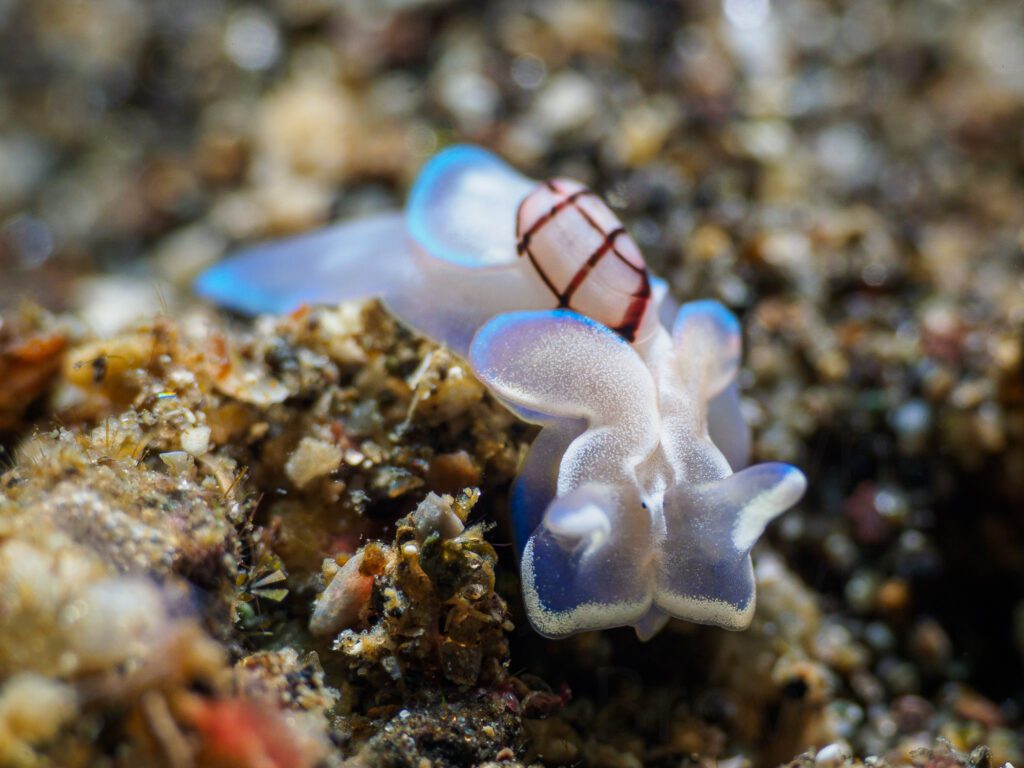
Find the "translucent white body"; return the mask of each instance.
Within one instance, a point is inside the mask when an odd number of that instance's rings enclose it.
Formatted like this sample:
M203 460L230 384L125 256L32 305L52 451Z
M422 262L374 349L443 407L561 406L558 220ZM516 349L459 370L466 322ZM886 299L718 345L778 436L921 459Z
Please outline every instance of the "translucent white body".
M573 307L603 322L633 315L631 338L641 342L657 329L656 300L666 293L664 283L648 276L638 249L605 203L590 192L579 199L579 208L568 206L535 233L528 252L520 249L519 223L554 206L548 186L523 177L493 155L475 147L456 147L434 157L419 175L404 213L394 212L329 227L318 232L250 248L208 270L196 281L197 292L229 308L250 314L289 311L304 303L335 303L376 296L403 322L466 356L473 334L492 316L511 310L553 309L564 305L539 275L548 270L564 289L604 239L577 213L582 210L599 226L621 231L595 269L584 271L580 285L569 299ZM614 254L625 254L634 267L624 276L614 270L623 263ZM576 191L586 191L581 185L563 180L555 182ZM640 302L631 294L646 291L648 300Z
M740 331L736 318L717 302L691 302L676 312L662 282L648 273L638 248L606 205L581 185L563 179L541 184L525 178L488 153L473 147L455 147L431 159L416 182L404 214L387 214L251 249L211 269L196 283L198 292L231 308L250 313L287 311L302 303L333 302L376 296L405 323L468 357L481 380L520 417L544 425L513 489L513 514L528 614L538 632L557 637L584 630L632 624L643 638L654 634L670 615L738 630L749 624L755 601L750 551L768 522L800 499L806 482L798 469L778 463L746 468L750 436L739 409L736 376L740 355Z
M680 309L673 338L663 337L649 349L646 360L608 328L572 312L514 312L492 320L477 335L469 354L478 375L505 401L531 412L544 427L517 482L513 503L519 535L525 542L522 553L523 591L531 621L542 634L557 637L592 628L632 624L643 638L652 635L670 615L732 629L745 628L753 613L755 597L750 551L769 521L798 501L806 485L801 472L785 464L763 464L735 472L708 432L709 402L732 384L738 360L738 329L732 316L716 302L695 302Z

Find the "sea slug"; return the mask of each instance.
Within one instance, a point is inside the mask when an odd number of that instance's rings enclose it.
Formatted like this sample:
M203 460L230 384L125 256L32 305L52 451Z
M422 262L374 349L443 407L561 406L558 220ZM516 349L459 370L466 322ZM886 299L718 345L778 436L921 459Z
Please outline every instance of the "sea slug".
M770 521L800 500L807 482L798 468L775 462L747 467L750 434L740 412L736 378L742 349L737 318L717 301L693 301L676 309L663 282L649 273L638 247L606 204L585 186L562 178L540 183L523 177L489 152L458 145L429 160L413 187L405 212L391 212L247 250L205 272L197 282L198 293L236 310L250 313L287 311L303 303L332 303L376 296L403 322L468 358L479 378L516 414L543 427L513 488L513 513L527 612L533 627L546 636L562 637L579 631L631 625L643 639L652 636L671 616L732 629L746 628L754 611L755 591L750 551Z

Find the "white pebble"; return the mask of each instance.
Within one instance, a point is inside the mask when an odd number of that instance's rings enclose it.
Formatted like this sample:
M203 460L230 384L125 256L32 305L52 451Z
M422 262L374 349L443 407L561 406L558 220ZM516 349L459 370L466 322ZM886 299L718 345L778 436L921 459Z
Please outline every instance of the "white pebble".
M342 458L342 451L337 445L311 437L304 437L286 463L285 472L298 488L303 488L315 479L334 471L340 466Z
M842 742L836 742L821 749L815 756L815 764L816 768L837 768L850 759L852 753L848 745Z
M181 444L184 451L193 456L201 456L208 452L211 433L211 428L207 426L198 426L183 430L181 437Z

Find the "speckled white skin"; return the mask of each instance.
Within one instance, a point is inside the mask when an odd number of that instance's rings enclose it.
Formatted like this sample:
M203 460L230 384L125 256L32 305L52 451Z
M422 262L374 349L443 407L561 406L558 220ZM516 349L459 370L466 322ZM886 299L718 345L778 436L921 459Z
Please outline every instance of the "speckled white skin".
M528 459L513 497L516 526L522 545L523 593L531 622L540 633L559 638L583 630L632 625L644 639L658 630L668 615L736 630L748 626L754 610L755 594L750 551L770 520L797 502L804 491L805 479L798 469L782 464L761 464L735 473L708 433L709 402L734 383L739 357L739 330L734 318L716 301L685 304L679 311L672 337L662 332L641 354L604 326L569 311L507 313L492 320L476 335L469 356L479 377L506 403L529 410L544 427L534 449L542 457ZM563 453L552 478L550 457L560 449Z
M249 250L211 269L197 281L198 292L240 312L282 312L305 302L333 302L378 296L401 321L470 358L480 378L519 416L544 425L513 489L513 518L529 615L537 630L554 638L589 629L631 624L644 639L659 630L669 615L737 630L748 625L755 605L750 551L766 524L800 498L806 481L796 468L766 463L735 473L749 461L749 432L740 412L736 378L741 349L737 319L716 302L692 302L677 311L664 283L648 274L652 298L641 315L632 345L604 325L621 316L641 284L624 264L643 264L633 241L616 241L625 260L586 273L577 308L591 317L562 309L529 260L517 254L516 220L526 227L579 186L565 181L540 187L481 149L458 147L441 153L426 166L413 190L405 214L387 214ZM601 239L582 229L585 216L568 216L533 242L532 258L561 280L585 263ZM590 195L583 210L606 230L619 222L601 201ZM608 283L616 273L629 274L629 289Z

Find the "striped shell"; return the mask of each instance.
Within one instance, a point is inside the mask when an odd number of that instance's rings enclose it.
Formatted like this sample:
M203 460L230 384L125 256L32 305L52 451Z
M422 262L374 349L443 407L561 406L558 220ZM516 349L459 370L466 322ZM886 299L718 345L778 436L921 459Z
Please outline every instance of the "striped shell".
M544 182L522 200L517 213L516 234L518 255L528 259L547 290L551 292L558 307L568 308L596 320L618 333L628 341L634 341L652 297L649 275L640 250L616 216L597 195L578 182L558 179Z

